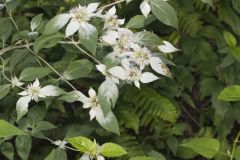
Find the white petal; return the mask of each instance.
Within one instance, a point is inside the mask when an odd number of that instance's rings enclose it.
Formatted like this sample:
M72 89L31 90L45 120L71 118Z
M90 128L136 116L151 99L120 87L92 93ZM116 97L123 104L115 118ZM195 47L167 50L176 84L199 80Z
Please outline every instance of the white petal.
M170 53L175 52L180 50L178 49L171 44L171 43L167 41L163 41L164 45L162 45L158 46L159 50L163 52L164 53Z
M89 156L90 155L84 154L83 154L81 158L78 160L91 160Z
M82 23L80 23L79 30L79 35L82 35L80 36L85 38L83 39L90 39L92 34L95 32L97 32L97 31L96 27L88 23L84 22Z
M31 97L29 96L24 96L26 97L21 97L17 102L16 106L17 114L17 121L21 119L28 111L29 102L31 101Z
M120 36L118 36L118 32L114 31L108 31L103 37L102 35L102 40L106 43L112 45L116 44L117 43L116 39Z
M145 0L141 3L140 8L142 13L146 18L148 16L151 10L149 3Z
M140 89L140 85L139 81L134 81L135 86Z
M92 13L96 11L98 6L99 6L100 3L90 3L87 7L87 9L88 13Z
M19 93L18 94L22 96L27 96L28 94L28 92L27 91L23 91Z
M115 77L116 77L122 80L125 80L127 75L126 76L126 72L122 67L118 66L117 66L110 68L108 71L109 73Z
M105 160L105 158L103 156L99 155L97 156L97 160Z
M52 85L47 85L49 86L46 86L40 89L39 92L40 92L39 97L44 96L42 97L51 96L58 96L62 94L62 90L61 89L57 87Z
M107 13L107 15L112 16L114 16L116 13L116 7L114 5Z
M156 76L152 73L148 72L144 72L141 76L140 81L143 83L149 83L159 79L160 78Z
M98 64L100 65L96 65L97 70L104 74L106 74L106 68L107 70L106 65L102 64Z
M87 109L85 108L91 108L91 104L87 102L85 104L84 102L83 108Z
M66 37L68 37L72 35L78 31L80 25L78 21L70 21L70 22L67 27L66 30Z
M96 108L92 108L89 113L90 117L90 121L96 117L97 112Z
M92 97L96 97L96 93L94 89L90 88L88 92L89 96Z
M169 76L171 74L168 68L165 64L163 64L160 58L156 57L152 57L150 60L150 65L153 70L158 73L162 75Z
M38 79L37 78L33 84L34 87L39 87L40 85L40 83Z
M78 91L76 93L78 97L78 99L77 100L83 103L84 103L84 105L87 103L89 98L87 97L82 93Z
M123 25L125 23L125 19L119 19L117 20L119 25Z

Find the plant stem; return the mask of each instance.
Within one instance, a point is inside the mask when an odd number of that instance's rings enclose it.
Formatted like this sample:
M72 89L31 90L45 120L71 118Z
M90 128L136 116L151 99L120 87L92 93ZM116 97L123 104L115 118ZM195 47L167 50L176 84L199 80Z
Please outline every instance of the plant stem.
M96 10L103 10L114 5L127 1L125 0L120 0L112 3L99 8Z
M236 146L240 137L240 133L239 131L235 139L234 140L231 152L230 156L230 160L233 160L236 148Z
M14 49L27 48L33 45L33 43L30 43L28 44L16 46L9 46L1 50L0 51L0 56L4 54L4 53Z
M96 63L100 64L102 63L93 56L89 53L84 50L80 47L79 47L77 42L73 41L72 42L66 41L61 41L58 43L65 44L72 44L82 52L95 61Z
M67 80L53 67L45 60L40 56L36 54L28 47L27 48L34 56L45 64L54 72L60 77L60 79L67 83L73 90L77 91L77 89Z

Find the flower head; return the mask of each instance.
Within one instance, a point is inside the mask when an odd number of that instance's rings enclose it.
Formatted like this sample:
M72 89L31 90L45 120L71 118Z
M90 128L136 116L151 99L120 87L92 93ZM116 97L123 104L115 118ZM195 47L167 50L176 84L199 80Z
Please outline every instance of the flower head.
M104 15L105 24L104 25L104 29L111 30L117 30L119 26L119 25L123 25L125 20L123 19L118 19L117 15L115 15L116 13L116 9L114 5L107 13L106 11L106 15Z
M13 76L11 80L12 86L12 87L16 87L14 86L20 87L25 83L21 82L20 81L15 75L14 78Z
M108 74L107 67L107 66L103 64L98 64L100 65L96 65L97 70L101 72L105 77L106 75L106 79L109 79L113 81L118 84L119 83L119 79L113 76L109 73Z

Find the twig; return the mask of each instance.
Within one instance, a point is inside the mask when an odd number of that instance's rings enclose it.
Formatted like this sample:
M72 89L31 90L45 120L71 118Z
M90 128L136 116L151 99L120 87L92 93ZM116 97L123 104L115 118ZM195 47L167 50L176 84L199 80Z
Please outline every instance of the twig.
M104 6L97 9L99 12L99 10L103 10L114 5L127 1L125 0L121 0L114 2L110 4Z
M14 49L26 48L32 46L33 44L34 43L30 43L28 44L16 46L9 46L1 50L0 51L0 56L4 54L4 53Z

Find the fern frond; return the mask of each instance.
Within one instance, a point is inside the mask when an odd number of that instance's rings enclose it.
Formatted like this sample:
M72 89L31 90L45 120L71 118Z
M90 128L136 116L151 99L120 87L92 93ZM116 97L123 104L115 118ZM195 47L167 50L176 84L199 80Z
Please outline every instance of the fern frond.
M173 123L175 123L178 117L178 113L177 109L171 101L158 93L150 88L145 86L141 86L141 91L135 88L131 87L129 88L123 98L125 102L132 103L135 107L135 111L138 116L139 116L140 120L140 126L149 126L155 121L160 119Z

